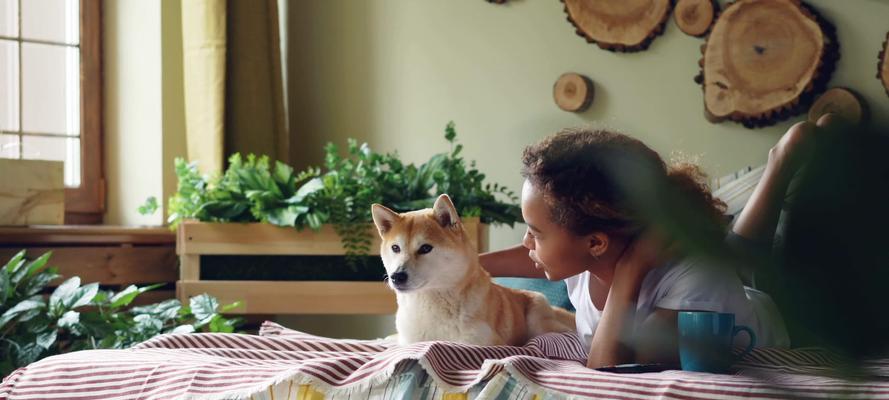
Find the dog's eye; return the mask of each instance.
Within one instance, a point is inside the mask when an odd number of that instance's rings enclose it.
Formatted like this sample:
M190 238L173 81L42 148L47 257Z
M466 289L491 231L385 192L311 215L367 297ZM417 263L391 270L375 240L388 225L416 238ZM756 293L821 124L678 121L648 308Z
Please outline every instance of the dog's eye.
M418 250L418 254L426 254L432 251L433 248L434 247L428 244L423 244Z
M400 253L401 249L400 248L397 244L394 244L391 246L391 250L395 253Z

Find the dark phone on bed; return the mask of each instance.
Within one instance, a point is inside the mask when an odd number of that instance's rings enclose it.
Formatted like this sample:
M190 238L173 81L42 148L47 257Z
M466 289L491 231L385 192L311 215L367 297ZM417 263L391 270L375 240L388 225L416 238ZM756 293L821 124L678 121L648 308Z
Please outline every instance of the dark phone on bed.
M622 364L618 365L596 368L597 371L616 373L647 373L660 372L668 370L678 370L681 368L677 365L665 364Z

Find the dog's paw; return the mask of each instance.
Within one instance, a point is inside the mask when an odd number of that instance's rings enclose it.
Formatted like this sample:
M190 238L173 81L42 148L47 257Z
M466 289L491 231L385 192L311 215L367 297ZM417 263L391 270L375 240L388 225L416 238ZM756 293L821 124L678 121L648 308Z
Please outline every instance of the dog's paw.
M400 343L399 342L399 335L396 333L395 333L380 339L386 342Z

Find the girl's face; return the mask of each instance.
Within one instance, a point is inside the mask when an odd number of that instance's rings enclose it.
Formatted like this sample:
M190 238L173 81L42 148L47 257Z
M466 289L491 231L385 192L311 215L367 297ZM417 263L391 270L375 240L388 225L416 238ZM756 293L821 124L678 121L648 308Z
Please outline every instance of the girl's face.
M608 265L610 257L602 257L609 254L607 236L600 234L578 236L551 220L549 207L542 194L530 181L525 180L522 188L521 205L523 217L528 226L522 242L523 246L529 249L529 257L534 261L537 268L543 269L548 279L553 281L567 278L588 270L595 270ZM601 241L604 238L604 248Z

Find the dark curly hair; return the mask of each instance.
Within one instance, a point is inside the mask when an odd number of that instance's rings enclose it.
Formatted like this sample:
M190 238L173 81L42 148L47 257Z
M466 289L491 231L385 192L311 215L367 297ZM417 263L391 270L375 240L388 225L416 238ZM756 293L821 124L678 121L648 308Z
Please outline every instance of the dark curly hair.
M549 207L553 221L579 236L595 232L634 234L650 224L651 204L660 203L670 193L680 194L682 203L716 222L724 221L725 203L713 197L705 182L706 176L697 165L686 163L668 166L656 152L640 141L626 135L609 131L580 128L568 128L524 149L522 175L541 191Z

